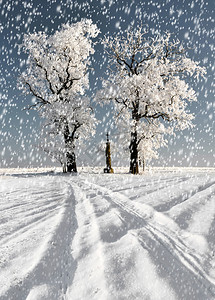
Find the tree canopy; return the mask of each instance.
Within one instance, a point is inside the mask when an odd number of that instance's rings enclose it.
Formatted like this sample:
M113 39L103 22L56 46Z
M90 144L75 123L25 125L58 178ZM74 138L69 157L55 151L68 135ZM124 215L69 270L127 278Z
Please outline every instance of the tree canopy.
M127 124L127 131L130 136L130 173L138 173L138 157L142 154L147 155L145 150L150 147L153 150L166 143L163 134L168 133L173 133L175 128L182 130L191 126L194 116L188 111L187 106L189 102L198 100L195 92L186 80L188 77L204 75L205 69L199 66L199 64L187 57L187 52L183 45L177 40L173 40L170 33L160 34L153 37L147 36L148 32L141 26L132 30L128 30L124 33L120 33L115 36L106 36L103 40L104 48L108 55L109 59L110 73L107 80L103 80L103 87L97 94L97 99L102 103L106 103L110 101L114 103L117 118ZM154 151L149 151L152 155Z
M89 79L88 72L90 64L90 56L94 54L92 39L98 35L99 31L96 25L90 20L85 19L72 25L66 24L51 36L46 35L46 33L42 32L25 35L22 47L28 56L28 65L26 71L22 74L20 82L20 88L26 92L32 94L35 98L35 102L27 107L37 109L44 121L42 132L45 137L42 144L45 151L49 153L51 157L56 159L62 163L67 165L67 171L77 171L75 159L75 149L76 141L86 137L90 134L94 133L96 121L90 105L90 99L84 94L89 87ZM61 144L59 147L59 140Z

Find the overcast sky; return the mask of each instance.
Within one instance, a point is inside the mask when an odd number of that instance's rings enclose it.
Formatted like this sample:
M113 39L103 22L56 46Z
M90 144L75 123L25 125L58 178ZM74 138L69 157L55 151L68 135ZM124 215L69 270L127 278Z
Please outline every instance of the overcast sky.
M139 1L135 0L120 1L104 0L75 1L69 0L58 1L32 0L24 1L0 0L0 39L1 43L0 80L0 167L47 166L51 165L51 161L37 148L40 121L36 113L23 111L24 106L31 101L31 96L24 96L17 88L17 81L20 71L24 70L26 58L23 53L18 54L18 46L22 41L24 34L36 31L45 31L49 34L60 28L61 24L77 22L82 18L91 18L97 24L101 31L98 41L106 34L115 35L119 30L124 30L131 24L135 25L141 22L148 27L151 35L161 32L169 31L178 38L189 46L189 56L207 68L207 74L206 79L199 82L189 81L198 94L198 102L189 106L190 110L196 115L194 129L178 133L175 138L169 137L169 147L160 150L160 158L152 163L153 165L178 166L215 166L215 130L214 113L215 109L214 92L214 15L214 0L205 1L201 0L190 1L186 0ZM106 65L104 61L103 47L98 43L95 48L96 52L93 63L94 71L90 76L91 89L89 96L101 85L100 77L105 76ZM114 133L108 125L102 128L100 124L97 135L87 148L95 148L97 143L105 136L105 131L109 129L113 137ZM79 157L78 164L85 163L84 159L93 160L92 165L103 161L97 161L92 155L88 158ZM106 115L107 108L97 110L99 119Z

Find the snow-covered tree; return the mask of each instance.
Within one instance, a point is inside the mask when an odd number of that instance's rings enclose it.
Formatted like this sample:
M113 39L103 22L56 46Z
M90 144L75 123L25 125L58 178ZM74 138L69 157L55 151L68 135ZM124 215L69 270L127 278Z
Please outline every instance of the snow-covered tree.
M134 174L138 173L138 156L142 156L151 143L152 149L158 147L158 143L166 143L161 134L173 132L173 128L182 130L192 126L193 115L187 111L187 106L188 102L197 100L195 92L186 81L186 77L193 76L197 77L205 73L205 69L201 67L194 61L187 57L185 49L179 40L171 39L171 35L167 33L153 37L147 37L147 31L140 26L133 30L129 29L124 34L120 33L110 37L105 37L103 41L104 46L109 58L110 72L107 80L103 80L103 89L97 93L97 99L102 103L109 101L113 101L118 118L123 117L130 132L130 172Z
M90 57L94 52L92 41L99 33L97 26L93 24L91 20L86 19L71 25L67 24L50 36L43 32L29 34L25 35L22 47L28 55L27 68L21 77L20 86L26 92L32 94L35 98L35 102L27 107L30 109L34 108L40 113L41 117L45 120L43 124L43 132L46 138L43 142L44 150L49 153L51 157L56 159L63 164L68 172L77 172L75 154L76 141L81 138L85 138L90 134L94 133L96 122L95 117L92 113L89 98L84 95L89 86L88 70L90 63Z

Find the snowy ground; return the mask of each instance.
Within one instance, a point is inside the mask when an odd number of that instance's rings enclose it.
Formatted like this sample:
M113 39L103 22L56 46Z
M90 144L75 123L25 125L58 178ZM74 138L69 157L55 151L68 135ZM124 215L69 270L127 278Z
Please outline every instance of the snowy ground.
M23 300L43 299L54 300L64 299L71 300L82 300L149 299L210 300L215 299L215 169L166 170L158 169L140 176L125 174L88 174L83 172L76 176L63 175L58 173L48 173L18 170L1 170L0 183L0 300L14 299Z

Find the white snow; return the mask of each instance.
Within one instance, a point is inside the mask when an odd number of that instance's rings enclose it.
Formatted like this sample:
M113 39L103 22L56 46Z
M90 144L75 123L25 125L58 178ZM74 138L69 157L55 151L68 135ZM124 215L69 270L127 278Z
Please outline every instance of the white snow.
M215 169L160 169L135 176L120 172L113 174L99 174L97 169L88 173L81 169L78 176L63 175L58 172L47 172L47 170L6 170L0 170L0 299L54 300L61 299L73 300L80 299L112 300L125 299L155 299L211 300L215 297Z

